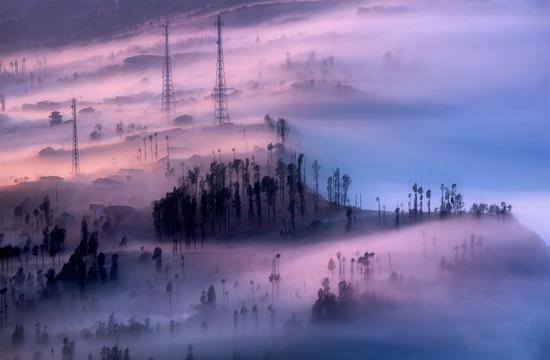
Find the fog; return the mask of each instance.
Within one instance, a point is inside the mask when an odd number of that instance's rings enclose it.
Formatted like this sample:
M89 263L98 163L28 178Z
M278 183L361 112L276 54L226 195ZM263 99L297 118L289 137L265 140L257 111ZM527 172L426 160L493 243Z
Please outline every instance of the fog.
M545 358L548 308L545 300L548 295L549 251L541 240L514 220L490 219L480 220L458 219L442 222L436 221L379 234L361 235L353 232L343 238L335 228L329 240L311 241L317 237L313 234L306 240L275 244L257 239L223 245L207 244L204 251L185 253L185 269L181 267L180 254L172 256L171 245L163 245L164 263L160 272L151 260L152 244L140 250L140 241L135 238L127 249L112 249L120 254L120 277L117 283L92 285L83 293L69 284L61 285L62 295L39 303L25 313L16 312L18 322L25 325L25 354L40 350L47 352L50 347L35 345L33 325L37 322L47 326L51 346L55 349L64 335L76 341L77 358L84 358L91 350L96 357L101 346L112 345L130 349L132 358L145 359L149 357L172 359L181 358L188 344L192 344L195 356L202 358L227 358L237 352L245 358L269 357L274 358L317 358L378 356L397 358L421 357L426 358L471 358L504 357ZM342 280L353 283L355 299L343 318L310 323L312 307L323 278L329 278L332 292L338 293L336 284ZM107 322L111 313L119 324L125 324L132 318L140 322L150 319L150 330L120 328L120 334L102 335L98 321ZM215 286L217 297L216 307L200 309L200 295L211 283ZM268 279L275 254L280 254L279 265L281 279L273 289ZM352 269L352 258L357 259L366 251L375 253L369 274L356 262ZM342 253L343 270L337 265L333 273L326 268L329 259L337 260L337 251ZM165 288L168 281L173 283L172 308ZM359 216L356 227L369 221L369 216ZM251 310L255 303L258 307L258 324ZM272 321L268 309L270 304L276 309ZM222 288L227 290L227 300L222 300ZM235 328L233 310L239 311ZM239 310L244 306L248 311L243 317ZM294 314L296 322L288 323Z
M231 126L215 128L212 90L215 83L216 55L215 9L206 4L194 13L174 13L169 18L176 110L167 116L161 110L163 40L159 17L108 38L99 28L97 40L63 42L63 47L19 48L14 52L0 51L5 76L0 75L0 94L5 94L6 112L0 112L0 226L0 245L24 246L26 239L41 243L40 218L32 213L48 195L55 221L67 229L67 246L58 259L19 256L0 276L0 285L8 287L9 307L7 325L0 332L0 358L46 358L71 360L62 354L63 337L75 342L76 357L99 359L102 346L129 348L131 359L189 359L190 349L196 359L233 359L492 358L548 358L549 255L550 226L546 220L550 202L550 67L550 5L544 1L421 1L263 2L242 6L238 0L221 6L224 23L223 44ZM304 153L307 191L314 192L313 160L321 164L319 189L322 197L328 198L326 180L338 168L352 178L348 202L354 213L346 219L346 209L323 202L321 210L299 220L296 235L286 236L286 220L261 229L250 220L231 224L234 236L208 238L205 244L174 253L170 238L157 241L152 215L154 202L185 182L185 176L196 166L205 177L211 162L248 158L269 169L268 143L278 144L273 156L290 162L295 153ZM53 266L59 271L78 245L82 216L99 232L100 251L105 253L107 268L114 253L120 255L118 281L99 282L82 287L71 281L49 286L43 273ZM436 216L441 184L457 184L467 212L474 203L514 205L502 214ZM431 212L412 221L410 193L412 183L433 191ZM122 207L126 217L117 220L116 236L105 235L95 208ZM71 175L72 101L76 97L80 156L80 175ZM290 134L286 141L264 122L265 114L289 120ZM26 73L12 79L8 62L25 57ZM19 266L34 276L33 282L14 283ZM24 326L24 343L13 344L14 326ZM212 285L216 292L215 306L200 297ZM17 220L17 207L30 214L30 225ZM51 125L48 117L56 110L62 113L62 124ZM357 259L372 251L369 271ZM156 247L162 248L162 264L152 258ZM35 338L35 323L49 339ZM401 208L401 223L396 223L394 208ZM331 271L327 268L331 257L337 266ZM339 292L340 280L351 287ZM286 216L286 204L276 211Z
M251 26L239 27L239 12L232 13L224 29L225 55L228 87L239 90L230 100L231 119L237 123L260 122L266 113L287 117L299 132L302 149L310 158L323 158L323 172L338 167L354 170L354 190L364 194L367 207L374 204L374 194L383 196L388 207L402 202L396 188L403 189L415 181L435 188L440 183L458 182L465 191L499 191L504 195L491 201L499 201L519 193L536 191L547 196L550 170L546 160L550 154L547 117L549 112L548 83L548 6L542 3L488 3L408 4L405 11L384 13L358 11L359 4L353 3L301 17L292 17L292 9ZM70 119L69 99L73 96L101 112L100 118L81 122L81 144L87 146L87 136L97 121L104 126L104 137L114 137L114 123L135 121L155 130L171 125L158 114L160 100L162 39L159 28L148 27L143 34L120 39L44 51L48 61L43 85L7 96L8 112L14 123L2 136L3 159L33 156L45 146L62 147L70 142L70 131L28 130L24 119L35 124L48 118L48 111L19 111L21 105L46 100L65 102L59 109ZM207 97L214 82L215 49L213 28L192 25L176 18L171 37L178 113L189 113L202 125L211 125L212 101ZM138 55L157 55L155 62L127 63L123 59ZM108 98L141 94L150 93L127 104L117 100L109 106ZM16 177L24 176L21 170L4 171L2 183L9 184ZM547 237L549 230L543 223L532 221L531 225ZM315 87L297 88L290 85L311 80L318 82ZM359 164L348 154L365 153ZM127 156L118 155L117 162L128 164ZM36 51L16 54L32 59ZM57 175L67 175L69 168L64 173L58 168L50 170ZM334 67L321 64L327 59L334 59ZM78 80L70 80L75 71L80 75ZM336 84L349 86L356 90L345 90Z

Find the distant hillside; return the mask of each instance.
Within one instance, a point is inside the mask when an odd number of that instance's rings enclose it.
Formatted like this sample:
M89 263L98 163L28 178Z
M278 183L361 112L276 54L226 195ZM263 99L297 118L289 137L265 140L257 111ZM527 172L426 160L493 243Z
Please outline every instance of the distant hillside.
M2 0L0 4L0 33L3 34L1 43L0 52L15 50L23 47L28 48L35 46L56 46L65 45L73 42L86 41L114 35L123 32L133 32L143 25L159 21L165 17L183 13L205 12L210 11L219 5L219 0L88 0L84 1L64 0ZM223 7L231 7L259 2L256 0L224 0Z
M0 46L0 53L35 47L54 47L136 33L147 27L156 26L167 17L177 17L197 20L193 26L203 26L212 23L210 16L221 9L225 14L228 24L240 26L248 26L268 20L274 20L284 16L303 16L318 11L356 1L358 0L310 0L298 1L274 0L270 1L254 0L224 0L220 6L220 0L89 0L76 2L72 0L1 0L0 5L0 34L3 34Z

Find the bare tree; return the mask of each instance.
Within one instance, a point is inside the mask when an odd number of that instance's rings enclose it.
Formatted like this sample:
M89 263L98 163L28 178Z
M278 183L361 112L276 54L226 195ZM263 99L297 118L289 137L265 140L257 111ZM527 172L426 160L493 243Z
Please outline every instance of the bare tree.
M312 168L314 173L315 191L315 214L316 216L318 212L318 208L319 188L319 172L321 168L320 163L316 160L313 161Z

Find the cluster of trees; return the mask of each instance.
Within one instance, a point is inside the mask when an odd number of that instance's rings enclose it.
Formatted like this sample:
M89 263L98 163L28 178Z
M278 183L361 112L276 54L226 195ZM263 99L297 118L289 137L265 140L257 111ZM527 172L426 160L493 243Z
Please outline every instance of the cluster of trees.
M119 349L117 345L112 346L114 347L109 347L107 346L102 348L100 352L100 360L130 360L130 353L128 348L125 348L125 350ZM90 360L94 358L91 355L87 358Z
M97 283L98 281L105 282L109 280L114 281L118 279L119 268L118 261L118 254L111 254L111 265L108 274L106 267L106 255L100 251L98 254L99 243L97 231L89 232L86 218L84 217L81 223L81 235L80 242L71 255L68 262L64 264L61 270L57 276L58 280L70 282L77 282L81 288L85 287L87 283Z
M132 317L126 322L117 321L114 314L110 314L107 321L102 320L98 321L90 328L83 329L81 333L84 339L88 340L107 341L107 342L118 339L123 336L136 336L149 335L153 333L153 327L149 318L147 318L142 322L139 321Z
M56 225L50 230L47 226L43 231L43 238L42 243L33 245L30 237L28 237L23 247L19 246L14 246L10 244L0 247L0 269L2 273L9 270L13 270L13 266L14 262L19 263L19 268L26 267L28 270L28 258L31 253L35 258L35 264L38 269L38 257L41 256L42 269L44 266L44 254L48 254L52 260L52 267L55 268L55 257L61 258L60 257L65 248L66 230ZM23 263L23 255L25 258L25 266Z
M13 246L9 243L8 245L0 247L0 266L2 274L6 270L13 269L13 263L14 259L17 261L21 261L21 247L17 246Z
M441 196L440 205L438 209L436 207L436 211L438 210L440 217L445 217L450 216L453 214L460 214L464 212L464 203L462 194L457 191L457 184L452 184L450 190L445 184L441 184L440 188L441 192Z
M423 216L424 208L423 209L424 201L424 196L426 196L428 215L431 216L432 209L431 208L431 201L432 193L431 189L424 191L423 187L414 182L412 188L413 193L408 193L408 208L409 216L416 218Z
M35 344L39 346L49 346L49 335L47 329L47 325L42 328L40 323L36 323L35 326Z
M221 158L212 162L207 173L202 176L200 168L196 166L180 179L180 186L175 188L153 204L153 224L159 238L172 238L181 251L183 238L185 240L186 250L191 250L191 243L196 250L198 237L204 245L204 239L209 236L227 238L230 234L233 227L247 221L249 225L266 226L277 224L278 216L282 217L283 235L294 233L298 216L305 218L307 211L304 155L293 156L291 162L285 163L280 157L274 165L272 155L273 145L267 147L270 153L265 173L254 157L243 159L236 158L226 163ZM320 168L317 161L316 166Z
M90 141L96 141L101 140L103 134L102 131L102 125L99 123L98 123L94 126L94 130L89 134Z
M125 132L130 134L135 132L138 131L143 131L147 130L147 126L145 125L136 124L132 122L126 124L123 122L118 122L115 126L115 131L118 136L122 136ZM126 131L125 129L126 126Z
M457 191L457 184L452 184L450 188L442 184L440 185L441 195L440 204L433 209L433 212L438 214L442 218L450 216L454 214L460 214L464 213L464 202L463 195ZM426 202L428 216L431 216L432 212L432 189L425 190L421 185L414 183L411 188L412 192L408 194L408 210L409 218L417 219L423 217L424 213L424 199ZM402 209L398 206L395 210L395 223L396 227L399 227L400 221L400 214L402 215ZM379 216L380 218L380 208L379 197L377 197Z
M367 280L373 276L374 272L374 268L372 259L375 257L375 253L366 251L362 256L359 252L356 252L357 259L354 257L350 259L350 275L352 280L355 274L358 270L362 280L364 279ZM346 262L347 258L339 251L335 254L338 261L338 278L342 279L346 277ZM331 274L331 278L334 278L334 274L336 269L336 263L333 258L330 258L328 262L327 268ZM357 270L355 270L356 264L360 268Z
M300 83L296 84L296 86L305 86L312 87L318 84L324 84L329 83L336 68L335 58L332 56L321 58L316 55L315 51L310 51L305 61L293 60L292 61L290 53L287 52L286 57L286 62L281 65L282 70L291 71L300 79ZM336 82L335 83L340 84L340 82Z
M75 342L68 339L68 337L64 337L62 341L61 354L61 360L74 360L76 355L75 346ZM15 325L15 329L11 336L11 341L12 345L16 348L20 348L25 342L25 328L21 325ZM40 325L38 322L36 325L36 344L40 346L44 346L49 345L48 335L46 332L45 327L42 335L40 332ZM42 359L42 351L36 351L33 355L33 359ZM55 351L52 347L51 352L52 359L55 355Z
M110 347L102 347L99 354L99 358L102 360L130 360L130 353L128 347L123 351L116 346ZM61 350L61 360L74 360L76 356L75 342L66 337L62 339L63 344ZM12 344L15 346L19 346L23 344L24 338L23 328L24 327L17 325L12 337ZM33 355L33 359L42 359L42 351L36 351ZM93 360L94 358L91 352L86 359ZM52 360L55 356L55 352L52 347L51 352Z
M462 244L458 244L454 246L454 267L464 264L468 261L472 261L478 256L482 255L486 249L484 246L483 237L478 235L477 240L475 234L471 233L469 241L465 238ZM449 269L452 267L446 261L444 256L442 255L440 265L441 269Z
M327 180L327 195L328 201L332 204L340 206L345 206L349 205L349 199L348 194L350 185L352 181L350 176L346 174L341 175L339 167L333 171L333 174Z
M67 262L61 266L61 257L65 250L66 230L57 225L50 229L47 225L42 232L42 240L40 244L33 244L30 236L28 235L23 247L10 245L1 246L4 237L0 233L0 267L2 274L6 272L15 273L10 277L12 286L13 302L16 310L22 310L29 309L35 305L35 299L26 295L28 291L40 290L35 295L41 295L45 297L55 296L58 292L57 282L77 282L83 290L87 284L92 284L98 282L117 281L119 272L118 254L112 254L110 268L107 268L107 258L104 253L98 252L99 242L97 230L89 233L87 219L83 218L81 225L81 236L79 245L74 249ZM3 293L2 312L2 323L7 319L7 297ZM35 257L36 275L36 283L33 274L29 269L29 259L31 255ZM47 197L41 207L47 215L49 210ZM52 265L46 271L45 256L50 256ZM56 267L60 269L56 274ZM58 262L54 261L57 256ZM15 295L17 290L19 295Z
M233 321L235 336L238 332L238 328L239 314L241 318L241 327L243 334L246 330L246 317L249 311L247 306L243 300L240 310L235 309L233 313ZM252 308L252 313L254 317L255 329L257 332L258 313L258 309L255 303Z
M27 61L25 56L21 58L10 59L0 59L0 80L4 85L11 84L26 84L30 82L31 89L34 85L36 80L40 85L42 82L42 75L36 76L36 69L44 64L41 59L38 59L34 65L34 71L27 71ZM4 112L5 106L5 97L0 93L0 110Z
M290 132L290 126L288 121L283 118L279 118L277 121L268 114L264 116L264 121L269 128L277 132L277 136L280 137L282 143L285 144Z
M202 291L200 298L200 309L203 310L214 309L216 306L216 291L214 285L210 285L206 291Z
M501 202L500 206L496 204L489 205L485 203L474 203L471 207L469 212L474 215L478 217L487 214L493 214L499 216L505 216L511 214L512 209L512 205L505 202Z
M154 133L148 135L150 136L145 136L142 138L143 144L143 148L138 146L138 160L147 161L148 155L147 157L148 149L147 140L149 140L149 155L150 161L154 162L154 161L158 160L158 133L156 132ZM119 132L118 123L117 128L117 134L122 135ZM169 139L167 135L165 138L167 143ZM168 150L168 144L167 147Z
M441 192L440 205L433 210L442 218L450 216L454 214L465 214L465 205L462 193L458 192L457 184L452 184L450 188L443 184L440 187ZM408 206L409 212L409 216L416 218L423 215L423 206L424 196L426 197L428 216L432 213L431 205L432 191L428 190L424 191L422 186L415 183L412 187L413 192L408 194L409 200ZM498 216L504 216L511 213L512 206L502 201L501 204L493 204L489 205L485 203L474 203L469 210L470 213L478 217L485 214L494 214ZM399 224L399 207L396 210L396 224Z
M57 225L56 224L50 232L47 226L43 231L43 239L42 243L40 247L42 255L42 257L45 250L47 250L48 254L52 260L52 266L55 270L55 256L58 255L58 262L60 265L60 258L65 249L66 230L62 228ZM34 250L33 255L37 252Z
M57 285L58 281L70 283L75 282L79 284L82 290L89 283L112 281L117 281L119 271L118 254L112 254L110 269L106 268L106 254L98 252L99 244L97 232L88 232L87 220L83 218L81 228L81 237L79 245L75 248L68 261L61 266L61 255L65 248L66 230L56 225L50 231L46 227L43 232L43 239L41 244L32 246L29 238L24 247L8 245L0 248L0 260L2 272L13 270L14 259L18 260L17 270L12 278L13 294L17 290L22 292L13 299L16 309L22 310L33 306L35 301L31 298L25 296L25 290L34 290L36 284L32 273L28 269L28 260L23 263L22 254L27 256L30 251L35 258L37 283L43 297L54 296L58 290ZM45 252L51 257L52 261L51 267L44 271L44 256ZM39 269L38 255L42 257L42 269ZM59 272L56 274L56 255L58 259ZM7 317L7 312L3 312L3 318ZM26 266L27 272L23 271Z
M433 212L439 215L440 219L454 215L460 215L465 213L465 205L462 193L458 192L456 184L452 184L450 188L441 183L440 189L441 191L440 205L434 208ZM427 204L428 215L431 216L432 210L431 206L432 190L425 190L415 182L412 187L412 193L408 194L409 201L408 206L409 218L416 219L423 216L423 212L424 196L425 196ZM498 216L505 216L511 214L512 206L502 201L500 205L497 204L475 203L470 208L469 213L475 216L479 217L485 214L494 214ZM400 223L400 218L403 214L402 204L400 209L399 205L395 210L395 224L398 228ZM377 197L379 216L380 219L380 203L379 197Z
M311 309L311 321L313 322L320 323L334 321L339 319L346 314L353 304L355 293L352 282L340 281L338 285L338 296L334 295L330 290L330 281L328 278L324 278L321 282L322 286L317 293L318 297Z
M70 341L68 337L64 337L63 340L63 345L61 351L62 356L62 360L74 360L76 352L75 351L75 343L74 341Z
M46 195L43 201L31 212L25 212L25 207L23 204L19 205L14 208L14 218L17 225L23 228L26 233L39 233L40 229L51 226L52 220L52 213L51 204L48 196Z
M46 227L43 232L43 241L41 245L30 246L30 238L23 248L16 246L8 245L0 248L0 256L3 272L13 270L13 259L16 258L19 262L16 273L10 279L12 290L12 301L16 310L24 311L33 307L36 302L34 296L25 296L30 293L46 298L58 295L58 282L77 282L83 291L86 284L118 280L118 254L111 254L111 264L108 272L106 266L106 255L98 251L99 244L97 232L88 233L87 220L84 217L81 227L81 239L79 244L71 255L68 261L61 267L60 254L64 249L66 230L56 225L50 232ZM28 264L26 265L28 274L26 277L21 254L28 254L30 247L36 259L36 283L32 272L28 271ZM7 297L8 289L5 287L0 290L1 299L0 308L0 325L7 323L8 311L8 301ZM37 345L47 345L49 339L45 328L41 334L37 324ZM44 272L44 253L48 253L52 259L52 267ZM15 338L19 339L24 337L24 328L16 328ZM63 359L72 359L69 343ZM42 269L38 269L38 253L42 253ZM55 266L56 268L55 256L58 256L60 270L56 275Z

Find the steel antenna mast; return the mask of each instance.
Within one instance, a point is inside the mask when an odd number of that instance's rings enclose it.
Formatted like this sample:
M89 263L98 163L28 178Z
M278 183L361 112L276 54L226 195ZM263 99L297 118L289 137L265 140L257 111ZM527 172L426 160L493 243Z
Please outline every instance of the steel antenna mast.
M79 155L78 142L77 125L76 98L72 98L72 102L71 106L72 112L72 120L73 124L72 131L72 172L73 176L77 176L79 172Z
M163 32L165 43L163 68L162 73L163 80L162 97L161 110L168 116L175 108L175 99L173 82L172 67L170 50L169 45L169 26L168 22L163 25Z
M226 84L225 77L224 62L222 36L222 29L223 23L221 18L221 14L218 14L216 23L217 29L217 57L216 80L216 85L214 90L215 104L215 125L222 126L229 123L229 115L227 101Z

